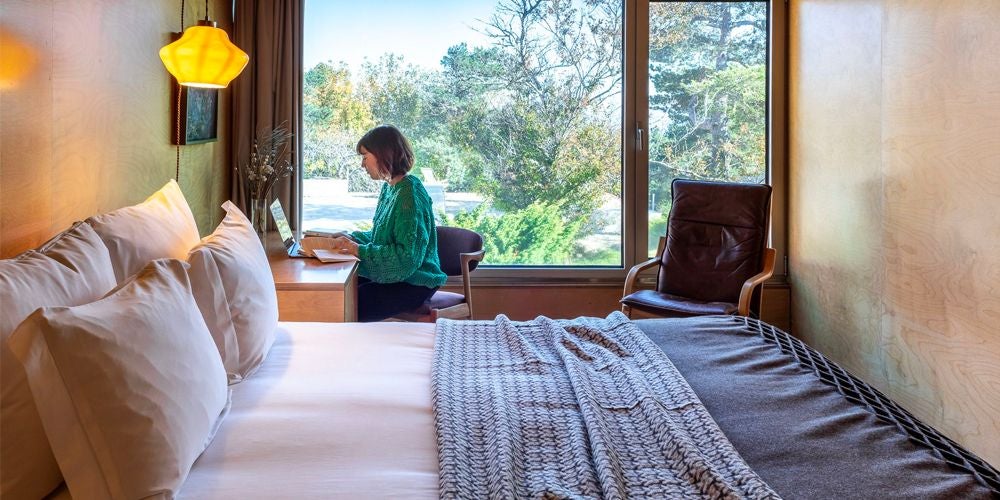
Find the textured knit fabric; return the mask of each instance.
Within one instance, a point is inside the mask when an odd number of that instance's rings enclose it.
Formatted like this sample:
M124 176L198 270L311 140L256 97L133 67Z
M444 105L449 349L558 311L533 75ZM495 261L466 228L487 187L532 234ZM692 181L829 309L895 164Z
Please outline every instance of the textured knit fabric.
M350 235L359 245L359 275L379 283L403 282L430 288L439 287L445 283L447 276L441 271L437 249L437 238L431 199L420 181L412 175L406 175L394 185L386 183L382 187L373 221L372 231L355 231Z
M606 319L589 318L555 321L542 317L530 322L513 322L501 315L494 321L439 321L432 372L432 398L439 451L440 498L779 498L748 466L720 430L669 358L623 315L616 311Z

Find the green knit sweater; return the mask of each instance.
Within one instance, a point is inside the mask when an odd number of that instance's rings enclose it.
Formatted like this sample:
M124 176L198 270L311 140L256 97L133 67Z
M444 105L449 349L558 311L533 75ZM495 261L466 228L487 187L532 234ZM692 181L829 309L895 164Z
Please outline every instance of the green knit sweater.
M358 271L360 275L378 283L391 283L402 282L432 288L442 286L447 278L440 268L435 225L431 199L420 181L412 175L406 175L394 185L384 183L380 193L371 231L354 231L350 236L357 242L360 261Z

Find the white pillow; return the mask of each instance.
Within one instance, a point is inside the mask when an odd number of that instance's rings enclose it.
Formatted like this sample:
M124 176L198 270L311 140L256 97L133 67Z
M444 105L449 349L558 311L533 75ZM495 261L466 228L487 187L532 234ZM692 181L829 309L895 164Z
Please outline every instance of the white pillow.
M228 213L218 227L190 252L188 260L191 266L189 272L193 293L219 350L232 384L250 375L262 363L274 340L278 314L275 286L266 254L250 222L234 204L228 201L222 207Z
M174 498L192 465L210 442L228 408L229 396L225 371L189 288L186 263L169 258L152 262L100 301L75 307L45 307L30 315L8 339L12 350L24 366L48 438L73 498L137 499L152 496Z
M109 250L118 284L146 265L149 261L160 258L171 258L184 259L191 248L199 242L199 233L192 213L178 185L171 179L165 186L141 203L89 218L87 222L93 226Z
M0 423L0 498L41 498L57 487L63 479L46 437L22 367L8 347L7 340L11 333L30 313L43 306L74 306L97 300L113 288L116 283L108 251L98 236L88 224L77 223L36 250L26 252L12 259L0 260Z

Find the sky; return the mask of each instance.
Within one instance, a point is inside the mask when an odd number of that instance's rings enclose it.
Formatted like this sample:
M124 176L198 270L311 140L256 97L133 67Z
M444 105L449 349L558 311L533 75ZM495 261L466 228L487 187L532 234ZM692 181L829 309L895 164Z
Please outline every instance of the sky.
M430 69L437 69L448 47L464 41L471 46L485 46L487 38L473 30L473 26L483 26L478 20L488 21L498 0L434 0L430 1L408 0L305 0L305 21L304 65L306 69L326 60L347 62L354 75L366 57L374 62L383 53L391 52L403 55L407 62Z

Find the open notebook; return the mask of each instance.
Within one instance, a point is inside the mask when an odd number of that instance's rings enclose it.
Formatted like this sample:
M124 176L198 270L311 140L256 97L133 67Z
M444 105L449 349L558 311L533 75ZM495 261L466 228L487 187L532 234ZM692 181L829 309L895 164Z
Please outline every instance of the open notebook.
M358 257L348 254L343 254L321 249L318 249L313 251L315 257L322 262L334 262L355 261L359 261Z
M315 237L307 236L301 240L300 244L303 252L307 255L313 256L323 262L334 262L355 261L360 260L356 256L340 253L338 248L335 247L334 239L327 237Z

